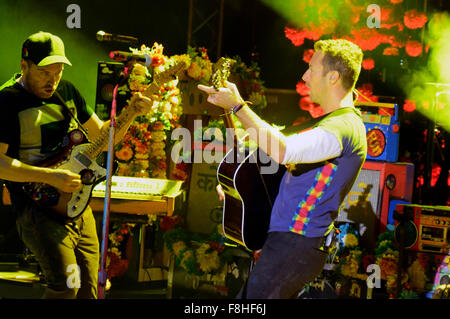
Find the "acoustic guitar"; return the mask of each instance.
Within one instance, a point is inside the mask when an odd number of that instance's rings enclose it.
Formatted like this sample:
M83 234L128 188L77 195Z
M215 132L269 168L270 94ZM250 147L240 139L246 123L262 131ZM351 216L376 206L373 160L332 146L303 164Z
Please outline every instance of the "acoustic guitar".
M225 237L253 251L261 249L266 239L270 221L271 211L278 192L281 180L286 169L283 165L279 165L275 171L266 175L263 170L274 171L269 166L275 162L268 162L269 157L259 148L246 147L244 142L235 136L234 147L228 151L220 163L217 170L217 179L225 193L222 224ZM212 85L217 89L223 86L229 75L233 60L222 58L215 64L215 71L212 77ZM225 112L225 121L228 128L236 129L230 114Z

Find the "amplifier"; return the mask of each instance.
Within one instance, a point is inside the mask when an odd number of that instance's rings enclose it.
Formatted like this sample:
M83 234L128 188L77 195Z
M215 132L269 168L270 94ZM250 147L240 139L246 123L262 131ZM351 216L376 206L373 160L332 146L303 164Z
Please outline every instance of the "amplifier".
M361 246L369 250L373 248L375 242L378 234L383 233L387 229L389 222L389 203L393 200L402 200L407 202L411 202L413 189L414 165L410 163L392 163L372 161L366 161L363 165L362 169L358 177L344 201L343 206L335 222L353 223L359 230L361 237Z
M361 108L362 118L366 128L367 142L368 149L367 152L367 160L374 160L392 162L396 162L398 159L399 143L399 135L400 123L398 117L398 104L367 102L356 102L355 105ZM388 114L380 114L376 108L390 108L394 110L394 115ZM371 112L371 110L375 108L378 112Z
M394 212L395 226L394 236L396 241L405 249L426 252L441 253L445 254L449 252L450 246L450 207L442 206L429 206L409 204L398 204Z
M113 90L116 84L122 85L122 77L125 67L123 63L117 62L107 62L99 61L97 69L97 83L96 92L95 111L101 120L109 120L113 95ZM126 100L128 97L123 90L119 90L117 98L117 114L119 114L122 109L126 104Z

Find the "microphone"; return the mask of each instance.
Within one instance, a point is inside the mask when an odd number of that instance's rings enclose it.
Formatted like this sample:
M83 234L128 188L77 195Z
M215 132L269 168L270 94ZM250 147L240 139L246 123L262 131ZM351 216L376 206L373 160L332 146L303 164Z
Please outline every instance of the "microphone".
M96 35L97 40L100 41L108 41L126 43L138 43L138 38L133 37L131 36L119 35L108 33L103 32L105 31L98 31Z
M110 57L111 58L117 61L124 62L128 62L132 60L140 61L145 63L145 66L149 66L152 62L152 57L147 54L135 54L130 52L120 51L111 51L109 55Z

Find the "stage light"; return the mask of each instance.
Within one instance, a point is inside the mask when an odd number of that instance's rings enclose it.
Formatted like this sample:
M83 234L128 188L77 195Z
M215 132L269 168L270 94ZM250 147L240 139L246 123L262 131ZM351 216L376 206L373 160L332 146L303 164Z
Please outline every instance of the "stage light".
M448 40L450 37L450 16L445 13L438 13L433 16L428 25L425 37L425 43L429 48L429 54L427 62L422 66L416 69L411 70L409 74L401 80L402 87L405 91L408 100L414 100L418 111L428 118L435 121L446 130L450 132L450 66L448 62L450 58L450 44Z

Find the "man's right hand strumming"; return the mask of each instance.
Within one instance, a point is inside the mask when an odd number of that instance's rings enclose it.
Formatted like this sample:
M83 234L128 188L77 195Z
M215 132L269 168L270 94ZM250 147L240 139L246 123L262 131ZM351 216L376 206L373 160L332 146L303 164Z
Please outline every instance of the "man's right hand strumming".
M79 174L76 174L68 170L62 169L48 169L48 181L44 182L62 191L67 193L71 193L77 191L81 186L81 178Z
M5 155L7 147L5 144L0 143L0 178L14 182L20 182L24 183L29 182L43 183L48 184L66 193L71 193L78 190L81 186L81 179L80 175L64 169L58 169L46 168L29 165Z

